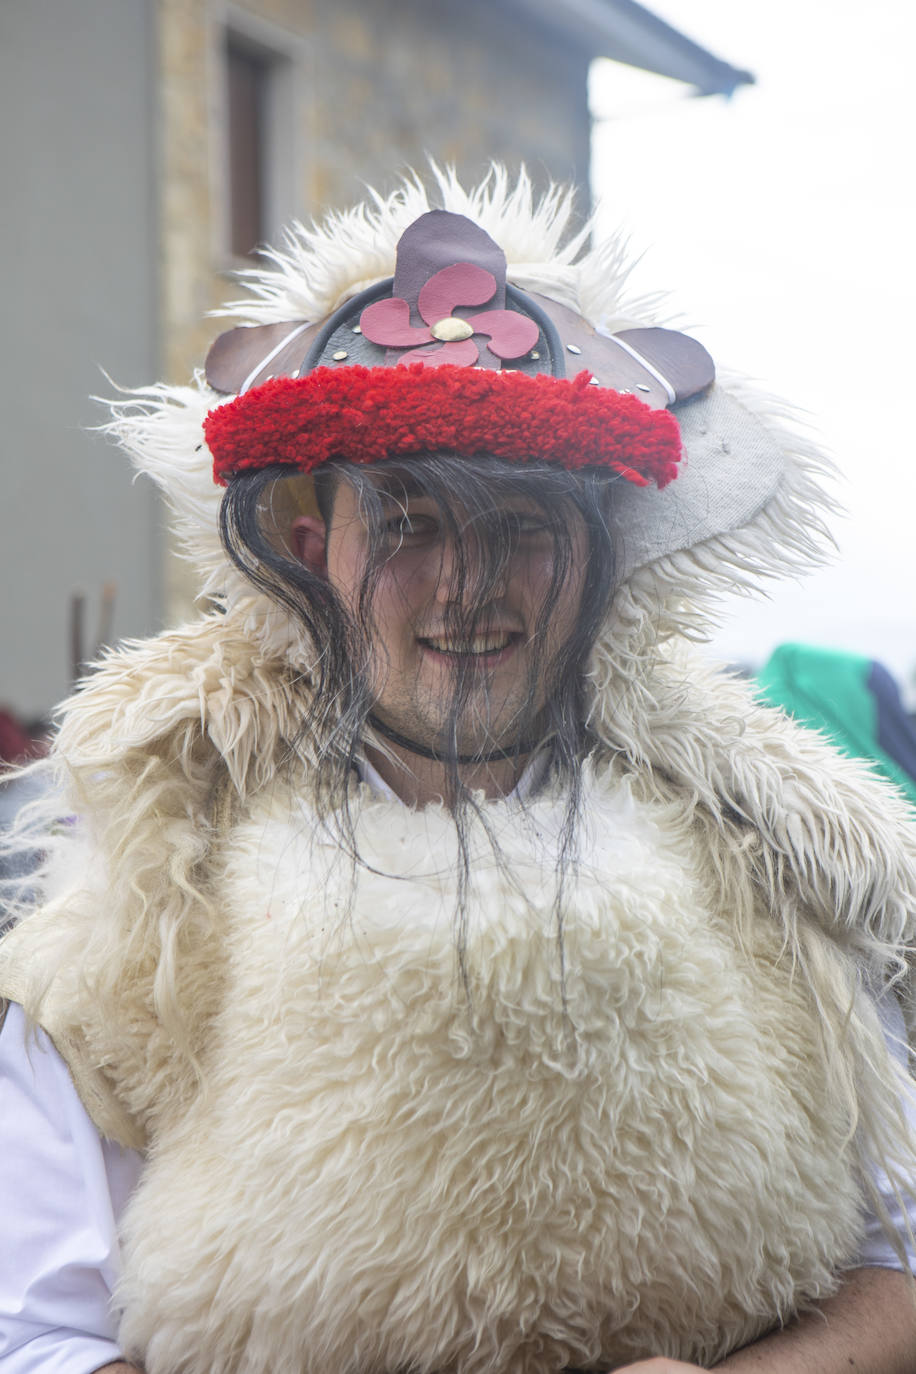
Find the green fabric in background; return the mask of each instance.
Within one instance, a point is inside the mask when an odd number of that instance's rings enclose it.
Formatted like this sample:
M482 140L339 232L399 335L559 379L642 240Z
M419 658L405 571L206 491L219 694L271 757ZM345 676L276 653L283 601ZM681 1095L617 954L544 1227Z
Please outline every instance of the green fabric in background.
M879 703L870 686L875 661L862 656L799 644L786 644L777 648L757 677L759 696L768 704L782 707L802 724L821 730L846 755L870 760L879 772L896 784L916 807L916 781L879 744Z

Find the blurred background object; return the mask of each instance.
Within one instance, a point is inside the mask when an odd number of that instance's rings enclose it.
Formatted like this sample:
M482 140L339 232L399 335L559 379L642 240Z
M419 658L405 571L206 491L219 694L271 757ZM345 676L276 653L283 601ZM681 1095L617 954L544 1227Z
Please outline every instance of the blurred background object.
M42 756L45 751L46 722L24 722L9 708L0 706L0 782L2 782L4 774L9 768L27 764L31 760Z
M757 676L760 697L771 705L781 707L804 725L820 730L846 755L871 760L878 771L895 783L916 806L916 726L904 710L896 682L884 666L862 656L800 644L779 645Z
M8 830L23 806L41 796L49 784L46 778L14 771L41 757L47 750L49 722L45 720L24 722L9 708L0 706L0 933L7 926L12 903L32 899L27 878L39 861L40 853L25 835L10 848L5 848Z

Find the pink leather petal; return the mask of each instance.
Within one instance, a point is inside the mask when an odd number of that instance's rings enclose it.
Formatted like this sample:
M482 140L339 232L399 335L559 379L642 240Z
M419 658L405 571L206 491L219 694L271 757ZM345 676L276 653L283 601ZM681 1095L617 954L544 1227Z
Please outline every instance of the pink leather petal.
M439 345L435 348L419 348L411 350L398 359L398 364L416 362L433 367L445 364L456 366L473 366L477 364L479 356L478 346L472 338L461 341L447 342Z
M468 322L475 332L489 336L488 349L500 359L516 359L530 351L537 343L539 336L539 328L535 321L517 311L507 310L492 310L469 317Z
M433 337L428 329L410 326L410 310L408 302L402 298L395 297L376 302L366 307L360 317L360 325L363 335L375 344L391 347L414 345L433 341Z
M497 285L495 277L487 270L471 263L461 262L440 270L427 280L419 291L418 300L419 312L428 325L432 325L451 314L455 307L480 305L491 299L495 292Z

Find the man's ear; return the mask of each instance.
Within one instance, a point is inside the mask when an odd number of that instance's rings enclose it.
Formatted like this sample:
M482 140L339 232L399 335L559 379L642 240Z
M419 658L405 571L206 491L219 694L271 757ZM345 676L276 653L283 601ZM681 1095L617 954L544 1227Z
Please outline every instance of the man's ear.
M323 578L327 578L326 543L326 528L324 522L317 516L303 515L295 518L291 526L291 540L293 551L297 559L313 574Z

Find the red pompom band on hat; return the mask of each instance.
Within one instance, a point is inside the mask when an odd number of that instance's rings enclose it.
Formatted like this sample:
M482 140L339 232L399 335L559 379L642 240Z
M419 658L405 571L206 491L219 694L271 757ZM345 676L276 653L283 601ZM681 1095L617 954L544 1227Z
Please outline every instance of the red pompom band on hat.
M606 467L634 484L664 486L676 476L682 447L678 422L668 411L651 408L634 396L591 385L587 371L571 380L512 371L479 370L452 366L429 367L419 363L399 366L320 368L301 378L280 377L264 383L211 411L204 422L205 437L214 458L214 479L222 485L234 474L284 463L308 473L333 458L361 464L442 451L468 456L490 456L520 462L539 460L557 463L569 469Z

